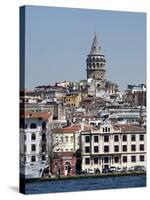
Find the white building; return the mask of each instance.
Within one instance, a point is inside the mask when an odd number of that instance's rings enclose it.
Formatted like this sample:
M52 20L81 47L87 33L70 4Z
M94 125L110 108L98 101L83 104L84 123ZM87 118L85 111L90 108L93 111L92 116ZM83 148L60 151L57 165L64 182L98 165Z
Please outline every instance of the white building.
M45 112L26 112L22 114L21 113L20 120L21 118L20 127L20 171L21 175L26 178L37 178L41 176L44 169L47 165L48 160L47 147L47 123L49 119L51 116L49 113Z
M146 167L146 133L145 129L137 126L129 125L125 124L125 125L118 124L114 125L108 123L103 125L96 129L92 128L91 131L81 131L81 138L82 160L82 170L86 170L90 169L94 171L98 168L101 173L103 169L107 169L113 166L118 167L122 169L125 168L129 169L130 167L138 165Z

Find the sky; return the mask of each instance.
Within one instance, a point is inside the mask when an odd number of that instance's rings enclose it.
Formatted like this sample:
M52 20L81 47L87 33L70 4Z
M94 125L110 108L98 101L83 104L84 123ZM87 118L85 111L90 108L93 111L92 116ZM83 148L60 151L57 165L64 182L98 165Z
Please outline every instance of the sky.
M76 81L86 79L86 59L90 51L95 32L97 33L98 39L101 46L101 53L104 54L107 62L106 69L106 80L114 82L119 85L120 90L124 90L128 84L135 84L146 83L146 16L144 13L108 11L84 9L64 8L33 6L26 6L26 24L25 41L26 45L25 58L25 85L26 89L32 89L39 85L46 85L65 80Z

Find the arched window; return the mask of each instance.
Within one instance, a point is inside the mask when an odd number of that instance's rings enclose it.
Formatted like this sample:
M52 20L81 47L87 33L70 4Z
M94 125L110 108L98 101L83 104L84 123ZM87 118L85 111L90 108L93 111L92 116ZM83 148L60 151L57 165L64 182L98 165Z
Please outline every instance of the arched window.
M31 123L30 127L31 129L35 129L36 127L36 123Z
M36 135L33 133L31 136L31 140L36 140Z
M93 68L95 68L95 63L93 63Z
M95 57L93 57L93 61L95 61Z
M46 140L46 134L44 132L42 135L42 141L45 142Z
M31 157L31 162L35 162L36 161L36 157L34 156Z
M46 129L46 122L42 122L42 129Z
M97 68L99 68L99 63L96 64Z
M91 68L91 63L89 63L89 68Z
M46 156L44 155L42 155L42 160L46 160Z

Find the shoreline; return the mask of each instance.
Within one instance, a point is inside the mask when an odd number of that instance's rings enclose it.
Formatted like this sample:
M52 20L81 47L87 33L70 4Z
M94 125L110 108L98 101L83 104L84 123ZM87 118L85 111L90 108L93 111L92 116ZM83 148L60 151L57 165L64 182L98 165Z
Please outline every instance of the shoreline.
M69 180L77 179L90 178L101 178L106 177L104 178L111 177L127 176L145 175L146 175L146 172L129 172L125 173L115 173L99 174L97 175L93 174L87 175L83 175L67 176L63 176L59 178L55 177L50 177L52 178L46 177L38 178L24 179L20 178L22 179L19 179L25 183L39 182L46 181L54 181Z

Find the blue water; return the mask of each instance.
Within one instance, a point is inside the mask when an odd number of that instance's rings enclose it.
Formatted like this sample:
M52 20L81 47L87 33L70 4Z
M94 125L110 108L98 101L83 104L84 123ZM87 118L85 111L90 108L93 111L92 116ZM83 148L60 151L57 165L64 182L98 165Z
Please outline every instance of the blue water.
M26 183L25 188L25 193L28 194L50 193L63 192L81 191L94 190L109 189L122 188L141 187L147 186L146 185L146 176L144 175L137 175L135 176L123 176L96 178L87 178L68 180L49 181L45 181L30 183Z

